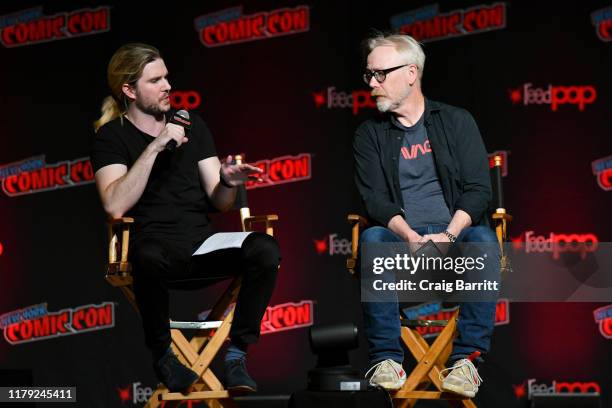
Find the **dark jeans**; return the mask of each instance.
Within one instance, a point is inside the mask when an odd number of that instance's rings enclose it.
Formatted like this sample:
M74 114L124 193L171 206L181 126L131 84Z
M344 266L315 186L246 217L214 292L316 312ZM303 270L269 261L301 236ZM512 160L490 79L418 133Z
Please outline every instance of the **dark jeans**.
M239 346L255 343L260 336L260 323L270 299L275 285L280 258L280 251L275 239L264 233L254 232L247 237L240 248L233 248L218 250L202 255L192 256L193 249L190 243L183 245L157 238L144 238L135 243L131 249L131 260L133 267L134 289L143 324L146 343L155 357L163 354L171 344L169 325L169 288L198 289L235 276L242 276L241 288L238 297L230 335L232 342Z
M370 362L375 363L388 359L401 363L404 358L403 351L400 340L401 333L399 304L395 302L361 302L363 311L365 334L369 344ZM475 351L479 351L484 355L490 349L490 340L493 331L496 306L495 302L466 302L460 304L460 311L457 325L458 331L458 337L454 340L452 353L449 358L449 363L466 357ZM405 241L387 228L377 226L367 229L360 236L360 246L365 243L400 242ZM490 228L482 226L464 228L458 237L456 242L498 242L495 234ZM495 269L494 274L499 275L499 265L500 253L498 245L491 245L486 247L496 253L487 253L488 258L494 262L488 262L487 266ZM431 225L426 227L413 229L420 235L440 233L446 229L447 225Z

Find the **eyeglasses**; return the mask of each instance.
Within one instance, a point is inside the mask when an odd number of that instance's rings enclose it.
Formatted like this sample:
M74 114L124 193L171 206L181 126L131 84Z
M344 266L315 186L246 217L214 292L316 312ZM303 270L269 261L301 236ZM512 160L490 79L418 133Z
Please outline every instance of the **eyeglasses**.
M386 69L373 71L368 69L363 75L363 79L368 86L373 76L379 84L385 81L387 75L392 72L398 69L410 65L408 64L402 65Z

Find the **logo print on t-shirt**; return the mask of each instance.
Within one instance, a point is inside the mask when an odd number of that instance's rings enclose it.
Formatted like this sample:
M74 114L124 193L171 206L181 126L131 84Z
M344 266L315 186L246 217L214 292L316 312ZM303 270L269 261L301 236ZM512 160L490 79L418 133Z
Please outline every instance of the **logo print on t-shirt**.
M405 146L401 147L401 154L404 159L409 160L416 159L419 154L424 155L431 153L431 149L430 144L428 139L426 139L423 144L414 144L410 146Z

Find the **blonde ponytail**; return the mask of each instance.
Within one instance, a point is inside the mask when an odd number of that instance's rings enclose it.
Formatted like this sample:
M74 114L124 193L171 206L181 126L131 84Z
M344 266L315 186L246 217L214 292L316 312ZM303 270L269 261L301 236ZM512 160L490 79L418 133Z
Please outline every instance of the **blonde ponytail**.
M103 101L101 108L101 117L95 121L93 125L96 133L100 127L109 122L122 115L125 112L121 112L121 111L115 99L111 96L107 96Z

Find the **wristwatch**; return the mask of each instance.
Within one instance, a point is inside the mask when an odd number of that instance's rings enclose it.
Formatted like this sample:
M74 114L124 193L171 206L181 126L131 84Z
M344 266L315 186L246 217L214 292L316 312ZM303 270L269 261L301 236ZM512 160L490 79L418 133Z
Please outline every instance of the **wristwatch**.
M448 231L449 230L445 230L443 233L445 234L451 243L454 243L456 241L457 237L458 236L456 236Z

